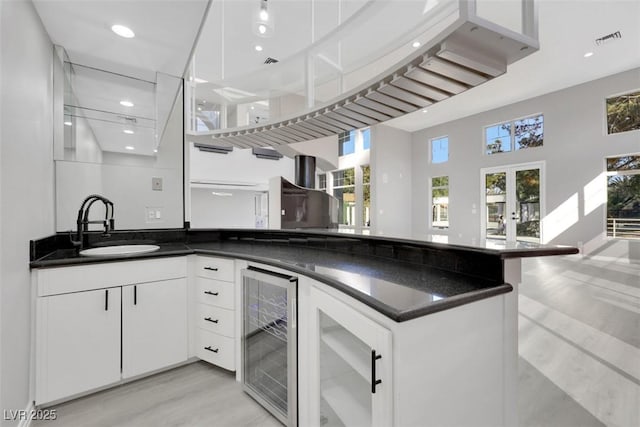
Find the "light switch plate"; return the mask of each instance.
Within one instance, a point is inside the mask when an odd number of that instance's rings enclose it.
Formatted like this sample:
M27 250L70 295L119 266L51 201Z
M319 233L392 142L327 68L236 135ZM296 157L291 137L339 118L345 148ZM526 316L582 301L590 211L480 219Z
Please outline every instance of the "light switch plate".
M152 190L155 191L162 191L163 186L162 179L161 177L152 177Z

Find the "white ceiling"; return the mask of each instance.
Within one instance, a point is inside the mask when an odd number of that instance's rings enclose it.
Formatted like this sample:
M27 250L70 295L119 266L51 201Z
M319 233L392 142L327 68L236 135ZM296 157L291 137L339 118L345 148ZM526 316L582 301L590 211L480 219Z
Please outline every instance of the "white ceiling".
M640 66L640 0L538 0L540 50L508 67L507 73L473 89L433 105L424 113L419 111L385 122L390 126L409 131L415 131L555 91ZM597 46L594 40L620 30L623 38ZM585 52L593 52L593 56L585 58Z
M391 126L413 131L640 66L640 0L538 0L540 51L510 66L506 74L478 87L434 105L426 113L416 112L385 122ZM147 80L154 81L156 71L179 76L183 73L207 7L207 0L84 0L34 0L34 4L53 42L65 47L72 62L88 65ZM269 47L258 56L252 48L256 38L250 33L251 20L249 10L258 8L259 0L213 0L209 17L215 25L205 26L198 45L198 75L218 77L223 68L227 74L245 72L262 63L267 55L284 59L311 43L311 27L316 31L315 40L327 34L335 27L335 5L338 0L314 0L326 10L313 21L309 20L311 0L267 0L273 11L279 36L268 40ZM343 10L342 21L368 5L368 0L341 0L347 8ZM115 22L130 26L136 33L135 39L122 39L109 30ZM617 31L621 31L622 39L596 47L594 39ZM403 23L392 19L379 33L390 34ZM230 35L224 38L224 49L216 35L222 23ZM595 53L590 59L582 57L587 50ZM405 0L404 3L427 3L423 0ZM380 0L402 4L402 0ZM226 58L224 67L220 63L221 58Z

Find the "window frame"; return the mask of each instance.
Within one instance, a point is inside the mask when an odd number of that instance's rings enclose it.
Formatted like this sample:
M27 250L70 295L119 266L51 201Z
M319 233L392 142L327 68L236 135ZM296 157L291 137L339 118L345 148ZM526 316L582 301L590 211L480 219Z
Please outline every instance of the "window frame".
M635 132L640 131L640 128L624 131L623 132L609 133L608 115L607 106L607 101L612 98L618 97L635 93L640 93L640 87L637 88L613 94L604 97L603 104L603 135L608 137L618 135L625 135L631 132ZM615 157L620 157L619 155Z
M614 155L608 155L604 157L604 167L606 192L607 196L606 200L605 209L604 231L607 239L616 240L631 240L635 241L640 239L640 232L638 237L620 236L615 236L615 227L612 234L609 234L609 178L613 176L640 176L640 166L638 169L624 170L616 170L610 171L607 163L608 159L612 159L624 157L640 157L640 152L634 152L632 153Z
M446 230L450 229L451 225L450 218L450 175L445 175L429 176L429 202L430 210L429 208L428 228L432 230ZM435 189L445 189L446 187L447 193L447 225L445 226L434 225L434 206L435 208L434 196L433 194ZM433 181L437 178L447 178L447 186L434 186Z
M540 148L544 147L544 113L538 112L504 121L496 122L482 127L482 152L484 156L490 156L511 153L517 152L522 150ZM540 146L532 147L524 147L516 148L515 122L522 121L529 119L534 119L538 117L542 118L541 122L543 127L542 138L542 143ZM506 125L504 124L510 124L509 137L509 150L490 153L488 150L487 129L498 126Z
M432 164L439 164L448 163L450 159L449 142L449 135L442 135L442 136L431 138L429 140L429 163ZM434 162L433 149L433 143L438 140L445 139L446 137L447 143L447 148L446 152L447 156L445 161L440 162Z

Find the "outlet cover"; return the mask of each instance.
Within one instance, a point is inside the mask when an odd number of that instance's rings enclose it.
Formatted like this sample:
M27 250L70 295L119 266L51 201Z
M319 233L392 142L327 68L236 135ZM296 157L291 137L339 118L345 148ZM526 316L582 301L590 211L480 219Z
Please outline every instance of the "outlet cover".
M162 178L160 177L152 177L152 190L155 191L162 191L162 185L163 187Z

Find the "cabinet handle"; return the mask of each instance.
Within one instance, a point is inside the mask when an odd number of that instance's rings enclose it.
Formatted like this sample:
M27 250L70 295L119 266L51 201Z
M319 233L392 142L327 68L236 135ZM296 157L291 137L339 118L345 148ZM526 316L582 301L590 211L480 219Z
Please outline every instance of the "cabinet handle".
M134 293L133 298L134 296L134 305L137 305L137 285L134 285L134 290L133 288Z
M218 353L219 349L220 348L216 348L214 349L210 346L208 346L203 349L216 353Z
M376 385L382 383L382 379L376 379L376 360L380 359L383 357L381 355L377 355L375 350L371 350L371 375L372 379L371 384L371 390L372 394L376 394Z
M216 267L211 267L207 266L203 268L206 270L214 271L218 271L218 268Z
M109 290L107 290L109 289L105 290L105 311L108 311L108 302L109 294Z
M208 291L204 291L204 293L209 295L218 296L219 294L219 292L214 292L210 291L206 290Z
M217 323L216 324L220 321L217 319L212 319L211 317L207 317L203 320L208 321L213 323Z

